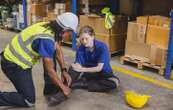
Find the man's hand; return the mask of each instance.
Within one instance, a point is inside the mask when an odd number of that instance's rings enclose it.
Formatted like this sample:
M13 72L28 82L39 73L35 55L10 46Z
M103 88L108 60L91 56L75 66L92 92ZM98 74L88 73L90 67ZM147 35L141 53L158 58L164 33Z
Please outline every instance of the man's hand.
M70 86L72 82L71 76L66 72L63 72L62 75L63 82L66 81L68 86Z
M71 90L67 85L66 87L65 85L61 88L64 94L64 95L68 97L71 92Z
M84 72L83 69L83 68L80 64L76 63L73 63L72 66L73 69L78 72Z
M43 62L44 66L48 72L47 72L54 84L62 89L63 93L67 96L69 95L71 91L69 87L64 84L58 77L56 72L55 72L53 63L52 59L48 58L43 58Z

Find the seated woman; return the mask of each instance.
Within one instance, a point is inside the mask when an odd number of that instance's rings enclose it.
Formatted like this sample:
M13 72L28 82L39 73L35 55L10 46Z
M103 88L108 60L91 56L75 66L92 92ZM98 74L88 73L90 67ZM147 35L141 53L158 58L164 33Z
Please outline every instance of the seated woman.
M110 65L110 61L109 52L107 47L105 43L102 42L97 40L94 38L95 34L95 33L92 27L88 26L85 26L81 28L79 35L80 40L81 44L79 48L77 50L76 57L75 61L70 68L68 73L71 75L72 79L72 86L71 84L72 89L86 89L91 92L104 92L109 91L118 87L120 82L119 78L114 75L112 69Z

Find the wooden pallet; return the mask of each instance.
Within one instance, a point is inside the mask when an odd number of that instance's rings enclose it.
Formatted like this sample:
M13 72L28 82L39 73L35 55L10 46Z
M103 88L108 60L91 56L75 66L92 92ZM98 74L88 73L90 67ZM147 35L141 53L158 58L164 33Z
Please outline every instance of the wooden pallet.
M164 71L165 67L163 66L151 64L150 62L144 59L144 60L131 57L127 56L124 56L120 58L120 63L122 64L126 64L124 63L129 62L135 64L136 64L138 69L143 69L147 67L148 68L154 69L157 70L160 75L164 75Z

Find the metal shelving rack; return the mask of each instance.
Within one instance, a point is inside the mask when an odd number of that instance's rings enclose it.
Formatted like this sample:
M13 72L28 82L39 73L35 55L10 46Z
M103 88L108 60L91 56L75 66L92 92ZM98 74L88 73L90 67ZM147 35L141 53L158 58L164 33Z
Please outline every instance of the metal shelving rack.
M173 11L172 9L170 14L171 18L171 22L170 29L170 33L169 37L170 35L169 40L168 51L166 63L165 76L166 79L170 79L171 74L171 70L173 58Z
M28 27L27 26L27 1L26 0L22 0L23 9L24 21L24 28Z
M72 11L75 15L76 13L77 7L76 4L77 6L77 1L76 0L72 0ZM76 35L77 34L73 33L72 42L72 47L75 51L76 49Z

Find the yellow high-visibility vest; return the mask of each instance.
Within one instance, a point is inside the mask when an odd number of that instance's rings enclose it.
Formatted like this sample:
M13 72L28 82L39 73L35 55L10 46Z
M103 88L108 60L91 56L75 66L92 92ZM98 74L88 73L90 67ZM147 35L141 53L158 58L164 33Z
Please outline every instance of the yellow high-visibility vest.
M8 44L4 51L4 57L8 60L18 65L24 69L30 68L35 64L37 63L40 57L40 55L31 48L33 40L38 39L50 39L54 41L54 37L52 31L49 29L44 27L43 25L47 24L49 22L39 22L41 23L37 23L28 27L18 34L13 38L10 44Z

